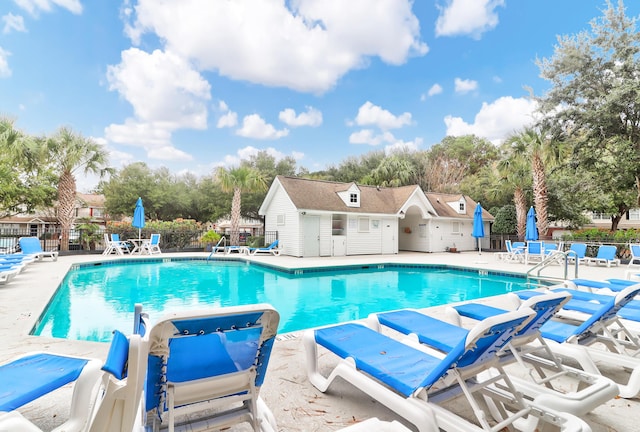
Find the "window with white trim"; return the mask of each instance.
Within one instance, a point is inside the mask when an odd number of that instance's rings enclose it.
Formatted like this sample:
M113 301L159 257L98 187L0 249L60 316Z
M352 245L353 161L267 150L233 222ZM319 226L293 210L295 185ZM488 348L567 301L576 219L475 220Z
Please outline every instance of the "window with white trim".
M608 220L610 219L610 215L604 212L599 212L596 211L592 212L592 220Z
M286 222L285 215L286 214L278 214L277 217L277 225L285 225L285 220Z
M452 233L455 234L459 234L461 231L461 223L459 222L452 222Z
M633 220L635 221L640 220L640 208L633 208L628 211L628 220Z
M369 222L370 222L368 217L361 217L359 218L358 219L358 232L369 232Z

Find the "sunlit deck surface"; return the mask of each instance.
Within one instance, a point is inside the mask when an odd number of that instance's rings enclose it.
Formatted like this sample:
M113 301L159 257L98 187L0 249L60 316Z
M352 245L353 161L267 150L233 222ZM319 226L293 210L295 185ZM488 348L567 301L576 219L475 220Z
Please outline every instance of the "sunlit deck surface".
M301 332L279 335L272 354L267 376L261 394L277 419L280 431L334 431L371 417L387 420L403 420L349 384L339 379L325 395L316 389L307 381ZM108 344L29 336L29 332L69 268L74 263L116 258L97 255L60 257L56 263L49 259L33 264L7 285L0 285L0 336L3 347L0 351L0 362L5 362L18 355L32 351L49 351L101 358L106 358ZM499 262L492 252L484 252L480 256L477 251L458 253L402 253L395 255L386 255L321 258L296 258L284 256L256 256L249 259L290 268L386 263L420 263L470 267L523 274L534 265ZM584 417L595 432L638 430L640 400L613 399ZM49 430L63 422L67 417L72 387L68 387L21 408L21 413L44 430ZM580 266L579 277L592 279L625 278L626 265L615 267ZM563 268L555 265L542 272L544 276L563 277ZM426 309L434 316L442 316L443 306ZM497 305L501 299L494 297L488 300ZM331 357L321 359L327 365L331 365ZM230 430L250 430L242 425ZM573 267L569 267L569 277L573 279ZM206 257L207 253L191 254ZM163 253L163 257L175 256Z

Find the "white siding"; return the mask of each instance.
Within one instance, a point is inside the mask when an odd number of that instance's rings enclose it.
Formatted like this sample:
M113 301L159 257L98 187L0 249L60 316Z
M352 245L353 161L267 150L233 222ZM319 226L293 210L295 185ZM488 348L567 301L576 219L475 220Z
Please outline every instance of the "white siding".
M378 216L367 216L349 215L347 221L347 255L381 254L382 229L380 224L377 229L371 226L371 220L378 220L381 224L382 217ZM369 232L359 232L358 228L359 224L359 217L369 217Z
M295 207L282 187L278 187L268 207L265 211L265 231L278 231L279 246L282 250L281 254L299 257L302 255L302 250L300 230L300 217ZM278 215L284 214L285 220L284 225L278 225L277 222Z
M332 252L332 246L331 242L332 234L332 218L330 214L324 214L320 216L320 256L331 256Z

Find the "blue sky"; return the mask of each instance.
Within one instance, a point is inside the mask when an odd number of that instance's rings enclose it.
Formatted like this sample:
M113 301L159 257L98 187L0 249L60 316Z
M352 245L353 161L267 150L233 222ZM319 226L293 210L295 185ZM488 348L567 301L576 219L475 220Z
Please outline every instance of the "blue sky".
M605 0L291 0L126 0L122 1L54 0L3 0L0 6L0 115L15 119L17 127L31 134L49 134L66 125L106 146L111 156L111 165L117 168L139 160L154 168L165 166L177 174L189 171L199 176L211 173L218 166L232 166L257 151L266 150L277 158L291 156L312 172L372 150L427 149L448 135L476 134L495 143L529 123L536 105L528 97L527 86L540 96L549 86L541 79L534 59L552 56L556 37L588 30L590 20L602 16ZM627 16L640 16L640 2L626 0ZM96 179L78 179L79 190L91 187Z

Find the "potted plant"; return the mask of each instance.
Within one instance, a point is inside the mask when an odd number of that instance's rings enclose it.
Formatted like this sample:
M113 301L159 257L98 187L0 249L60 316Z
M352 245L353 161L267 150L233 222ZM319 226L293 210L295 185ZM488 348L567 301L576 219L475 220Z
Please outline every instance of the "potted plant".
M215 231L214 230L210 230L201 236L201 242L205 244L205 251L210 252L212 249L213 245L217 244L221 237L221 235Z

